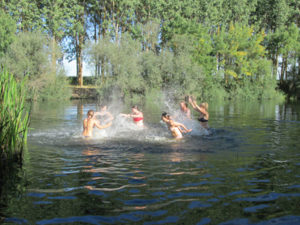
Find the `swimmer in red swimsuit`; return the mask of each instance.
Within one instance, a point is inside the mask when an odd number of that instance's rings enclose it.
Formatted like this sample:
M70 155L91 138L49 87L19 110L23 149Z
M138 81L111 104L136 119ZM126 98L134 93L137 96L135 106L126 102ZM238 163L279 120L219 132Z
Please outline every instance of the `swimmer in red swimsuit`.
M143 119L144 119L143 117L143 113L139 110L137 106L132 106L132 113L130 114L120 114L123 116L133 118L133 122L138 126L140 127L144 127Z

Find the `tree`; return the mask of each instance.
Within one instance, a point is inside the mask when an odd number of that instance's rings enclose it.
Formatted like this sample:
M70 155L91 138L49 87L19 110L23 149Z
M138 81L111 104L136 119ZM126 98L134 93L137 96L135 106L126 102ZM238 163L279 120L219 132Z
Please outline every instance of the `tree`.
M81 86L83 85L83 46L85 42L85 40L87 36L86 30L87 26L86 21L86 12L88 1L84 1L74 0L73 6L72 9L72 14L73 16L71 22L71 26L69 27L68 34L70 39L71 39L68 50L69 56L69 58L72 58L75 54L77 77L78 85Z
M13 18L16 22L18 31L31 31L42 28L41 27L42 21L42 17L40 13L39 6L39 0L2 0L6 6L5 9Z
M260 26L260 29L264 29L268 32L270 31L275 32L278 28L283 26L286 25L290 14L290 8L287 2L289 0L272 0L268 1L264 0L258 0L257 5L257 7L255 13L255 18L253 18L254 22Z
M15 41L9 47L6 54L3 59L3 64L18 80L22 80L26 77L28 77L28 84L32 98L37 98L37 95L41 88L45 87L47 77L50 70L49 60L49 53L47 49L47 41L46 37L39 32L23 32L18 34Z
M230 24L228 30L221 28L219 32L215 34L214 39L216 53L218 56L218 68L224 71L225 84L227 84L230 78L239 79L245 76L252 76L256 79L258 76L257 69L257 61L261 60L264 56L265 52L265 48L263 47L262 42L264 39L264 32L254 33L254 29L246 25L238 24Z
M7 49L14 40L15 36L16 28L15 21L6 13L2 10L0 8L0 58L6 53Z
M70 23L73 16L73 12L70 6L73 4L73 0L55 0L50 1L46 0L41 0L39 3L39 9L43 18L42 23L43 30L45 30L51 39L51 49L52 73L56 73L56 60L62 56L59 50L58 46L62 41L63 39L67 37L68 31L67 33L69 23Z

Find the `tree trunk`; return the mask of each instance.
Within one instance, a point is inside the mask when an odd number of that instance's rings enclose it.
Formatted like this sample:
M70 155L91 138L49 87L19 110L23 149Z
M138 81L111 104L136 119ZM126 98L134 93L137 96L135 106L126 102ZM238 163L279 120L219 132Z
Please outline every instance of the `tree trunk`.
M97 28L96 17L94 17L94 39L96 45L97 43ZM96 59L95 66L95 70L94 74L95 72L95 77L99 76L98 75L98 59L97 61L98 56Z
M76 44L76 48L77 66L77 78L78 84L79 86L83 86L83 67L82 50L84 42L84 35L85 31L82 31L77 33ZM79 15L79 19L81 23L82 27L84 27L84 13L83 11L81 15Z
M104 62L105 64L104 58L101 58L101 84L105 83L104 82L104 77L105 73L104 68Z
M286 57L282 56L281 70L280 77L280 84L282 84L284 79L284 75L285 67L284 69L285 65L285 62L284 64L285 58Z
M99 72L101 75L101 85L104 84L105 72L105 58L103 57L101 57L100 61L100 65ZM103 26L101 26L102 38L104 39L106 35L106 28ZM104 15L103 20L107 19L106 18L106 11L104 11ZM100 38L100 34L101 36L100 31L100 26L99 29L99 40Z
M55 37L52 37L52 42L51 40L52 44L51 42L52 46L51 62L52 66L51 64L51 70L52 74L56 74L56 41Z
M83 39L83 35L81 34L79 34L78 52L78 57L77 61L78 65L78 84L79 86L83 86L83 72L82 68L83 70L82 54L82 49Z
M275 78L276 79L277 79L277 75L278 65L278 54L276 51L275 57L273 61L273 74Z
M300 58L299 56L297 62L298 60L298 79L300 79L300 64L299 66L300 62Z
M226 55L224 55L224 59L225 63L224 68L224 74L225 84L227 87L228 81L228 75L226 71L227 69L228 61Z
M82 60L82 52L83 36L83 35L79 33L77 34L76 43L76 57L77 73L77 82L79 86L83 86L83 82L82 65L83 65Z
M287 80L287 74L288 60L288 54L285 59L285 72L284 70L285 74L285 80Z

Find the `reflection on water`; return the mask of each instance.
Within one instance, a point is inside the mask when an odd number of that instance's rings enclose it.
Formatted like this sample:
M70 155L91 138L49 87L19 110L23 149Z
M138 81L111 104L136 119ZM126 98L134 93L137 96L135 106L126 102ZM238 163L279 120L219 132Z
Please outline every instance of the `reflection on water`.
M300 128L299 113L299 105L280 105L269 102L263 104L229 103L210 106L210 134L200 131L186 136L184 140L174 141L165 126L159 122L160 112L150 111L144 113L148 129L142 130L130 129L130 122L118 117L112 128L102 131L95 131L95 138L88 140L81 138L82 122L88 109L96 109L96 103L86 103L74 102L67 106L37 105L33 108L32 128L29 135L29 152L23 170L17 170L1 185L0 212L0 223L7 224L130 224L278 224L300 224L299 207L300 203L299 180L300 154L298 149Z

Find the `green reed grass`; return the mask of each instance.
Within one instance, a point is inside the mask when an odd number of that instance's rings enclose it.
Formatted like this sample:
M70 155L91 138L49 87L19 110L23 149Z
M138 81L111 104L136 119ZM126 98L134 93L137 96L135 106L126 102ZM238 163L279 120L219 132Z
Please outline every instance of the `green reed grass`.
M26 112L25 108L26 94L26 88L25 86L26 80L19 82L10 74L6 71L0 71L0 136L0 165L4 165L6 161L7 162L11 160L21 162L23 154L27 141L27 135L29 123L29 112Z

